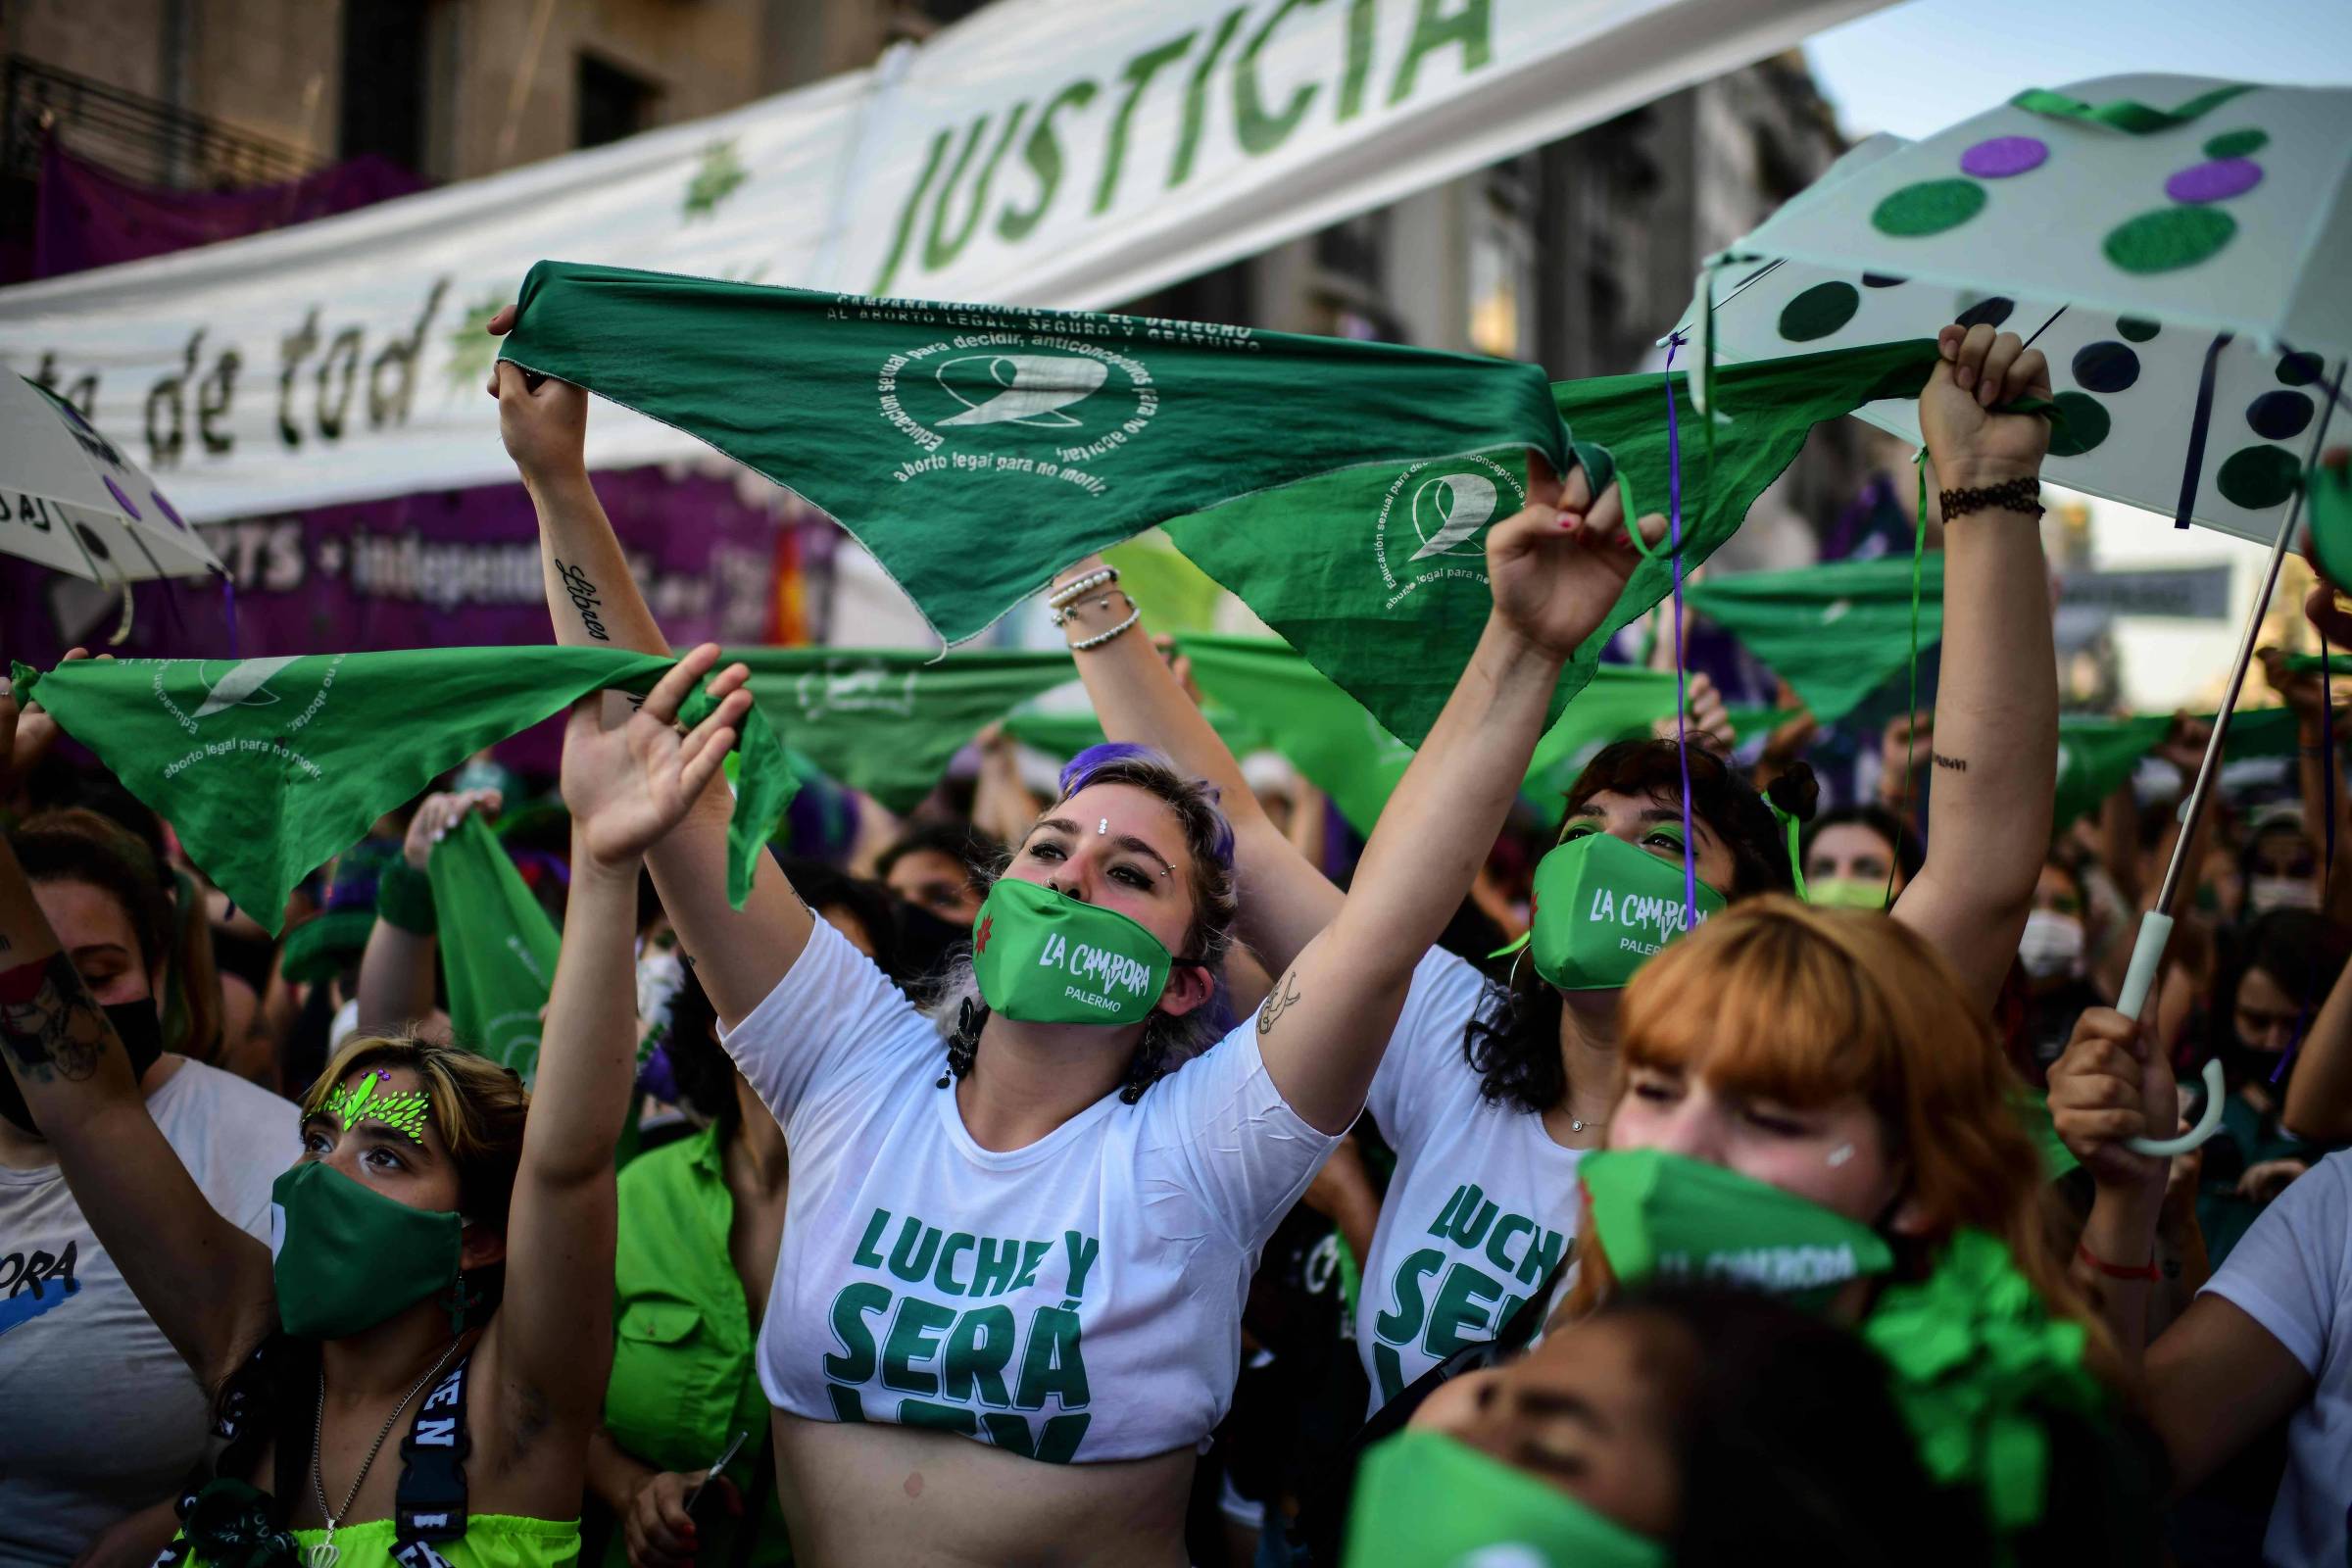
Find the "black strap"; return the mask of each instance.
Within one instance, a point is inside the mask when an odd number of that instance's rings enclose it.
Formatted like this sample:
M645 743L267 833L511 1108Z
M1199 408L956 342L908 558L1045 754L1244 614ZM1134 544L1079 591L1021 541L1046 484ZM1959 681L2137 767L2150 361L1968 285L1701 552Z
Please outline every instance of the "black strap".
M2188 529L2200 481L2211 414L2215 398L2219 354L2231 341L2233 334L2225 332L2214 337L2204 356L2184 459L2182 481L2177 506L2175 525L2177 529Z
M459 1360L432 1388L417 1408L411 1430L401 1443L403 1469L396 1489L394 1560L408 1568L446 1568L445 1561L428 1544L462 1540L468 1530L468 1491L463 1465L471 1448L466 1420L466 1386L470 1354Z

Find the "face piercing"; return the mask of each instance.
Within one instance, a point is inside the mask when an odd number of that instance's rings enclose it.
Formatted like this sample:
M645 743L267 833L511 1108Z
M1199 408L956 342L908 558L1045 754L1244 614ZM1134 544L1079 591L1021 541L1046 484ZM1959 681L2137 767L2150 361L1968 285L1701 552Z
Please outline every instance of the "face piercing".
M1827 1155L1827 1164L1834 1168L1840 1167L1851 1159L1854 1153L1854 1147L1850 1143L1841 1145Z
M1107 835L1107 818L1103 817L1099 820L1098 831L1099 835Z

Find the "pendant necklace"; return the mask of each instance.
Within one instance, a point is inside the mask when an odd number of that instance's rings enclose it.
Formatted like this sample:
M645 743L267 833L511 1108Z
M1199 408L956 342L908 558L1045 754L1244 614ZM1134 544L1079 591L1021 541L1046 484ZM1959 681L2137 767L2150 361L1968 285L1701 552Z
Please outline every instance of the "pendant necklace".
M415 1383L387 1418L343 1501L340 1511L330 1512L326 1504L321 1468L322 1426L325 1386L323 1367L320 1372L314 1437L313 1471L314 1489L320 1514L325 1520L325 1536L319 1543L303 1547L302 1555L306 1568L335 1568L341 1549L334 1544L333 1536L350 1510L376 1456L403 1412L420 1390L446 1367L462 1341L455 1339L439 1360Z

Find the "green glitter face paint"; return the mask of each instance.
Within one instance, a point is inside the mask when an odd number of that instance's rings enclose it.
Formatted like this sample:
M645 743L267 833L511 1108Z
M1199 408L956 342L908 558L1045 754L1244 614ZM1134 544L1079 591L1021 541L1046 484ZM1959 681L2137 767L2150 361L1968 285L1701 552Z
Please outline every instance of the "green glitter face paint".
M323 1101L322 1113L337 1118L347 1132L364 1119L372 1119L422 1144L422 1132L429 1107L429 1097L422 1091L378 1093L378 1085L389 1078L386 1069L376 1069L364 1073L356 1088L346 1085L336 1087Z

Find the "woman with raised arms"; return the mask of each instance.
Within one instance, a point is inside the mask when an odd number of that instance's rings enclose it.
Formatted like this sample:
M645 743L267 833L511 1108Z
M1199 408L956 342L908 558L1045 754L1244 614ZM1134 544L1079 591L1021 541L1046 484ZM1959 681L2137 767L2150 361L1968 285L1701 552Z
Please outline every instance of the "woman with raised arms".
M815 1562L1183 1565L1183 1516L1197 1449L1225 1411L1239 1366L1241 1306L1258 1250L1357 1113L1419 959L1470 886L1523 775L1564 661L1614 605L1637 558L1616 499L1539 474L1530 506L1491 535L1494 612L1429 746L1399 786L1349 896L1315 941L1298 943L1262 1011L1191 1061L1235 918L1230 829L1211 789L1136 747L1108 747L1078 759L983 901L969 976L956 978L935 1025L764 866L742 911L727 906L724 792L687 808L649 858L659 892L719 1015L728 1052L784 1129L796 1169L758 1359L774 1414L780 1487L796 1550ZM585 395L501 364L496 372L504 437L537 502L559 641L592 640L557 571L594 583L602 629L628 647L662 647L582 468Z
M1682 761L1672 741L1633 741L1604 748L1569 790L1559 845L1539 867L1533 949L1507 991L1443 951L1422 957L1367 1103L1399 1158L1365 1269L1355 1328L1376 1409L1457 1350L1492 1338L1560 1266L1576 1225L1576 1171L1583 1152L1602 1146L1614 1101L1619 990L1679 927L1686 889ZM1945 607L1928 861L1902 886L1893 916L1929 941L1958 974L1969 1006L1988 1010L2017 947L2048 833L2055 743L2054 658L2033 484L2048 438L2040 417L1993 414L1994 405L2047 389L2043 357L1988 325L1942 331L1942 359L1920 397L1934 488L1975 493L1945 528ZM1235 827L1241 939L1276 973L1338 914L1343 897L1257 810L1230 755L1143 639L1084 645L1128 612L1118 597L1088 595L1070 610L1065 627L1105 732L1116 739L1157 738L1185 767L1220 786ZM1699 916L1750 896L1792 889L1787 819L1810 813L1814 786L1801 764L1774 781L1768 801L1709 751L1689 752L1690 819ZM1666 928L1624 929L1586 919L1605 893L1609 909L1670 910Z

